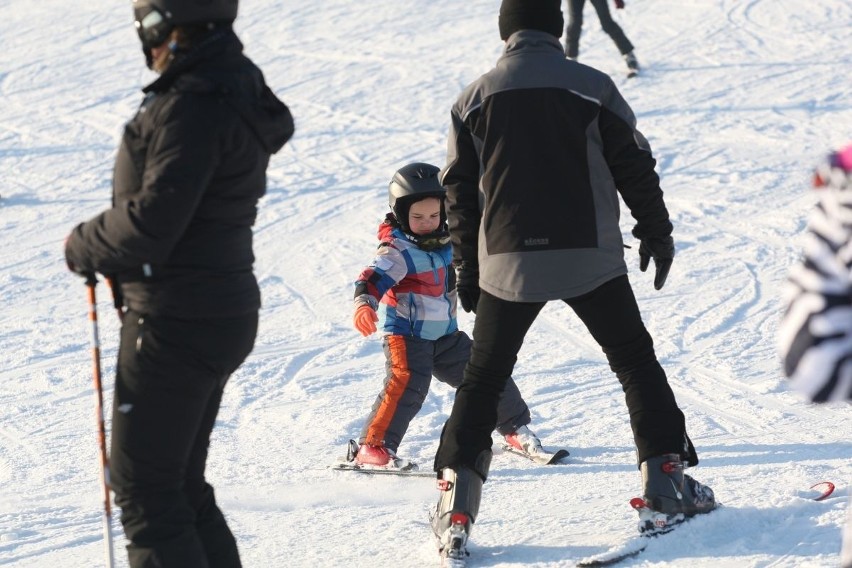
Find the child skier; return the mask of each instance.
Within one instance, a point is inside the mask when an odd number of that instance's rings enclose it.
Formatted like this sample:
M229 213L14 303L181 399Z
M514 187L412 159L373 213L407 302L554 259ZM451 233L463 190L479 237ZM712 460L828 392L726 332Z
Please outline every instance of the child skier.
M831 154L816 168L813 185L819 189L819 203L811 212L808 225L808 234L803 257L791 270L784 291L785 311L778 330L779 352L783 361L783 371L797 389L811 402L852 401L852 374L849 369L852 352L852 318L849 313L852 294L852 267L850 263L850 248L852 244L852 143ZM852 500L850 500L841 553L841 568L852 568Z
M356 281L354 327L366 337L380 329L383 335L383 347L387 360L384 388L378 396L364 425L358 442L350 441L347 459L359 466L409 470L418 469L415 464L397 457L396 452L411 421L419 411L428 391L432 376L453 387L459 387L469 357L472 339L457 327L456 308L457 300L455 272L452 267L452 253L443 201L446 193L438 180L439 167L424 163L411 163L395 173L389 186L389 204L392 211L378 227L379 248L373 261L361 273ZM500 398L497 431L505 437L506 445L536 461L547 464L552 456L543 450L540 441L529 428L530 412L514 381L510 380Z

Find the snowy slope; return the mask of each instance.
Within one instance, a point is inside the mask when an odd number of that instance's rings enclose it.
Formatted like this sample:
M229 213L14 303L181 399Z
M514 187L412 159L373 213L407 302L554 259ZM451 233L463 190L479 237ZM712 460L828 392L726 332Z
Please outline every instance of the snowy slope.
M666 288L656 293L649 274L639 273L635 249L627 252L634 289L702 459L693 476L713 487L725 507L660 541L626 566L835 566L852 472L852 418L848 405L817 407L804 404L782 381L775 349L780 286L799 251L807 212L815 199L808 189L811 167L826 151L852 139L852 6L847 0L629 0L619 17L646 69L640 79L625 80L617 52L588 5L580 59L615 76L655 151L679 250ZM237 26L247 50L296 117L297 135L270 164L269 187L256 229L257 270L264 297L260 337L251 357L230 382L213 440L208 471L248 566L435 566L426 513L438 499L431 480L357 477L324 469L354 436L380 387L383 359L377 338L364 339L350 327L352 282L374 251L374 228L386 210L385 191L393 170L410 161L443 163L450 105L463 86L491 67L502 49L496 25L499 0L405 0L298 2L243 0ZM101 510L85 289L64 267L61 243L71 228L109 205L112 162L122 127L141 100L139 88L150 80L133 30L129 3L0 0L0 451L0 565L90 567L102 563ZM632 533L635 515L626 504L641 488L620 387L598 348L568 309L553 303L533 326L519 359L515 376L534 413L534 428L548 446L568 446L573 454L563 467L539 467L509 455L496 454L471 547L477 566L572 566L578 559L605 550ZM399 451L429 468L453 393L437 382ZM98 288L108 413L118 329L104 286ZM826 477L839 484L834 498L818 503L805 500L805 489ZM118 566L126 566L121 528L115 519ZM624 233L633 226L625 211Z

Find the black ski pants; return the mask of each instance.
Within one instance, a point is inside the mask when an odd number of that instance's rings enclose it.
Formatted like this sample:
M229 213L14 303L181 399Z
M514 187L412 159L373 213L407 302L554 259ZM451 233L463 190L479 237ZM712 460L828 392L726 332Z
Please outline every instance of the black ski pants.
M603 350L613 371L622 385L640 464L648 458L668 453L678 453L691 465L697 464L697 456L686 434L684 416L678 406L665 374L655 356L652 340L642 321L640 312L626 275L611 280L589 293L563 301L571 307ZM483 291L478 303L473 333L474 343L462 384L457 391L451 414L444 428L435 461L435 469L466 467L473 469L481 452L490 450L492 441L490 435L495 426L497 401L513 369L526 334L545 303L524 303L505 301Z
M619 51L623 55L633 51L634 47L627 37L622 29L613 19L608 6L608 0L589 0L593 6L599 18L603 31L609 35L615 43ZM566 56L576 59L579 51L579 43L583 22L583 11L585 0L568 0L568 21L566 31Z
M110 464L111 483L127 539L129 563L132 568L237 568L241 566L236 541L216 503L212 486L206 482L204 475L210 438L226 383L253 348L258 322L257 314L221 319L188 320L142 315L131 310L125 316L121 332L112 421Z

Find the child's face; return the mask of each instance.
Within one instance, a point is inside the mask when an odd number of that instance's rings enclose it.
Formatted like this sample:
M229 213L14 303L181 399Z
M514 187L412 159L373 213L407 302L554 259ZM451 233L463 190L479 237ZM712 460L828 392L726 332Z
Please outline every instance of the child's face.
M441 203L439 199L434 197L428 197L414 203L410 206L408 216L408 225L413 234L420 235L428 234L436 230L440 224L440 207Z

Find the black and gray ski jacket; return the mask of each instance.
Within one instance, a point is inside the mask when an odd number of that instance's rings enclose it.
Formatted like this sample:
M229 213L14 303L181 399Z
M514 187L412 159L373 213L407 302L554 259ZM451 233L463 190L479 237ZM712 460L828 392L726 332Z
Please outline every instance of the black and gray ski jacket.
M559 40L548 33L524 29L510 36L504 52L494 68L466 88L452 108L447 162L441 179L448 191L447 210L455 261L478 262L481 289L508 301L545 301L579 296L626 272L619 218L619 192L637 222L633 232L636 237L669 236L672 230L649 145L635 126L635 116L608 75L565 58Z
M138 312L186 318L229 317L258 310L261 296L253 271L252 226L255 222L258 201L266 190L266 170L271 154L281 149L295 129L287 107L268 89L261 72L242 52L242 44L230 29L216 32L186 54L175 59L162 76L143 90L147 94L135 117L126 125L113 172L113 207L74 229L66 245L66 259L79 271L99 272L117 278L126 306Z

